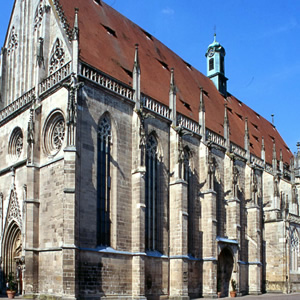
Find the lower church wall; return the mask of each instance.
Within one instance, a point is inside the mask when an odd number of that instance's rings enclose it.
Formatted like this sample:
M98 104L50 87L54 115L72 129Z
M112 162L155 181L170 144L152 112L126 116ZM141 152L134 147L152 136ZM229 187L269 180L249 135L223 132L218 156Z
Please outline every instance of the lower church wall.
M50 252L40 252L39 255L39 281L38 279L39 285L39 294L50 294L54 295L56 294L60 295L63 293L62 262L62 251L52 251Z
M145 260L145 295L149 298L156 298L163 295L168 295L168 279L169 275L168 260L167 258L162 258L150 257L148 256Z
M197 298L201 296L202 292L203 279L202 275L203 267L203 262L201 261L194 261L190 260L188 264L189 264L188 273L188 293L190 298Z
M104 297L127 296L131 295L132 285L132 260L131 256L111 254L107 254L89 251L81 251L79 255L78 276L79 291L80 297L78 298L85 298Z
M246 264L240 264L239 267L240 276L239 281L239 292L244 295L245 294L247 294L249 290L249 277L248 279L249 266Z
M296 292L300 290L300 274L292 274L294 273L290 274L289 283L290 281L290 292Z

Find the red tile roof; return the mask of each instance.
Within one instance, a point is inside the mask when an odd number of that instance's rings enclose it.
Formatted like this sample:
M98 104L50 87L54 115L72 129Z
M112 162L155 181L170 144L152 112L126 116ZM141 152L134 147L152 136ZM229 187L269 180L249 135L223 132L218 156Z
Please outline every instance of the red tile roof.
M271 164L272 158L273 139L275 139L277 155L279 161L280 149L282 149L284 162L289 164L292 154L278 132L269 121L260 116L250 108L230 94L226 100L217 90L211 80L188 64L172 51L155 38L102 1L100 5L92 0L60 0L67 19L72 27L74 23L75 7L79 8L80 52L80 60L85 62L117 79L122 82L132 86L132 79L126 70L132 72L133 66L135 44L139 44L139 57L141 69L141 92L168 106L169 98L170 70L174 68L177 91L177 112L197 121L199 108L200 88L203 87L205 94L204 98L206 113L206 127L215 132L223 135L224 104L228 103L229 112L230 134L231 141L244 148L244 137L245 117L248 117L249 130L250 134L251 152L257 156L261 157L261 142L263 136L265 140L266 161ZM189 103L189 107L185 106L183 102Z

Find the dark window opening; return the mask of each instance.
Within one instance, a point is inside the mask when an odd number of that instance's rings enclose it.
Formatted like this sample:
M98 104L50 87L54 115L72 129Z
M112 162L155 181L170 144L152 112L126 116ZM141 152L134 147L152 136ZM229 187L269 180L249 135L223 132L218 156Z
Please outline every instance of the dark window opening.
M180 100L187 109L191 110L190 104L189 104L181 99Z
M183 60L183 61L188 69L191 70L192 70L192 68L191 64L190 64Z
M132 78L133 74L132 71L129 70L123 67L122 66L123 71L130 77Z
M158 171L157 146L157 142L154 136L150 135L146 145L146 163L145 186L145 202L146 206L145 210L145 246L148 251L158 250L158 234L159 230L158 217Z
M116 32L112 29L109 27L102 24L102 26L106 29L107 33L117 38Z
M209 61L209 71L213 70L214 68L214 58L211 58Z
M206 90L202 89L203 93L208 97L209 97L208 92Z
M220 72L223 73L224 73L224 57L221 56L220 61L221 59L220 64Z
M251 122L252 125L254 126L257 131L258 129L258 125L255 124Z
M169 70L168 65L164 62L160 60L157 59L157 61L161 64L163 68Z
M237 113L235 114L240 118L238 119L243 120L243 116Z
M106 117L101 120L98 130L98 150L97 173L97 245L106 246L110 246L110 191L111 187L110 166L111 155L110 151L111 129L109 120Z
M145 35L146 35L147 39L152 40L153 40L153 39L151 34L144 30L142 30Z

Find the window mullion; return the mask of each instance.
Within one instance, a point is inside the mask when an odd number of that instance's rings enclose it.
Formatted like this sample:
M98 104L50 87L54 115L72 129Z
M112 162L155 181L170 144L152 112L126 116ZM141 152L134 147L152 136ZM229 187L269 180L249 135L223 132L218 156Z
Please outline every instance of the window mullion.
M153 209L152 218L153 229L152 232L152 236L153 242L152 240L153 246L152 245L154 251L156 248L156 241L155 236L156 236L155 232L156 230L155 226L156 214L156 178L155 157L152 158L152 162L153 178L152 176L153 187L152 200L153 206L152 211Z

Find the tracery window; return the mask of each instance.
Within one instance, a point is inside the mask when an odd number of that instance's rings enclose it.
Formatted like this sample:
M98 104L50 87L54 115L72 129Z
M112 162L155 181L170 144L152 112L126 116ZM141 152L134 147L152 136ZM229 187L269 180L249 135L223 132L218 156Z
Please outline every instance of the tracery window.
M191 187L192 183L190 163L190 152L187 146L184 150L184 178L182 178L186 181L187 185L187 195L188 215L188 254L193 255L194 255L194 242L193 227L194 229L193 223L194 217L193 210L194 212L191 191Z
M157 226L158 214L158 169L157 146L158 146L157 141L154 135L150 135L147 141L146 146L146 164L145 187L145 200L146 206L145 223L145 242L146 250L157 250L158 244L158 230Z
M53 73L65 64L65 53L63 45L60 39L57 39L55 43L51 52L49 64L49 73L51 74Z
M48 118L45 125L44 130L44 146L46 154L50 155L54 155L59 152L60 149L62 148L65 137L65 120L61 112L59 111L54 111Z
M97 245L110 246L110 229L111 225L110 216L110 199L111 179L110 172L111 150L111 126L109 118L106 116L102 118L99 124L98 131L98 156L97 179Z
M18 48L18 36L16 32L15 27L13 26L10 34L7 50L8 55L10 55L14 50Z
M34 30L38 29L41 25L41 24L45 10L45 6L43 2L43 0L40 0L40 1L37 7L35 12L34 23Z
M298 271L298 262L299 244L299 237L298 233L296 229L295 228L292 232L291 237L291 271Z
M13 130L13 131L10 138L8 149L9 154L11 155L12 159L16 159L19 158L22 152L23 146L23 135L22 130L18 127Z

